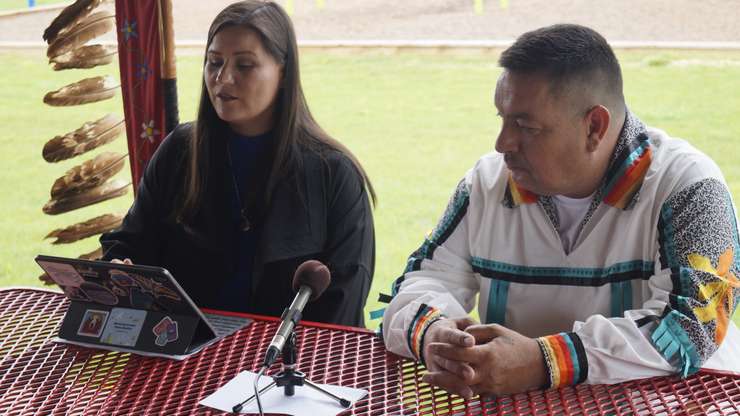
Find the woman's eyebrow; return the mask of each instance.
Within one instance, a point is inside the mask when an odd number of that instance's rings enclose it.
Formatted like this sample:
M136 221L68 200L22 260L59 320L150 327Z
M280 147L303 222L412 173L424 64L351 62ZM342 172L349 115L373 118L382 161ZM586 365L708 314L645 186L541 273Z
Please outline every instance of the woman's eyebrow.
M234 55L248 55L257 56L255 53L249 50L240 50L242 51L237 51L232 54ZM221 55L223 54L217 50L208 50L206 54Z

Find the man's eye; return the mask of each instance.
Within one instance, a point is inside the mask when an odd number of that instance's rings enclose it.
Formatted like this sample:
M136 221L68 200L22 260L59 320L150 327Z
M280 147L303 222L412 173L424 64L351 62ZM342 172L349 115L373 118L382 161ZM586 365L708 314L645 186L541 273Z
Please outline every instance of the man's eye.
M531 127L523 124L519 122L517 122L517 127L523 132L527 134L533 135L539 133L540 129L535 127Z
M218 67L222 65L222 61L210 60L206 63L210 66L213 67Z

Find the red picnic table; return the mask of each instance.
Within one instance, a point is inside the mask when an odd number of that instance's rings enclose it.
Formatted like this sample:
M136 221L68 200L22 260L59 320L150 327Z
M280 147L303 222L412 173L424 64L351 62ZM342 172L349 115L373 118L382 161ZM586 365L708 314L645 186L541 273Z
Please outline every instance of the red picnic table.
M39 289L0 289L0 415L42 414L46 415L217 414L222 412L198 405L200 401L244 370L258 371L264 352L278 325L277 319L247 315L255 320L252 324L183 361L146 357L131 354L92 349L54 342L68 303L61 293ZM740 375L711 371L702 371L687 378L667 377L640 380L614 385L585 385L492 398L477 398L467 401L421 382L423 367L386 351L381 340L370 330L313 323L302 323L298 330L299 369L315 382L365 389L370 393L342 415L697 415L740 415ZM279 370L277 365L269 374Z

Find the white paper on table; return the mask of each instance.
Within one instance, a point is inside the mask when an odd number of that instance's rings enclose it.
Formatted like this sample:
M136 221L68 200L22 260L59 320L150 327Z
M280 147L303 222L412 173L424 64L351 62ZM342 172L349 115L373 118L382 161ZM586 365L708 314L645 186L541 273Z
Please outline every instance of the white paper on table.
M347 410L332 398L306 385L295 387L295 396L285 396L283 387L273 387L268 391L260 395L261 402L264 413L284 413L292 415L333 416ZM235 405L245 400L254 394L253 381L258 374L248 371L243 371L215 392L199 402L199 404L230 413ZM319 386L342 398L349 400L353 406L356 401L364 397L368 392L364 390L333 385L317 384ZM258 412L257 402L253 400L242 409L240 413L253 413ZM258 382L260 389L272 382L272 377L263 375Z

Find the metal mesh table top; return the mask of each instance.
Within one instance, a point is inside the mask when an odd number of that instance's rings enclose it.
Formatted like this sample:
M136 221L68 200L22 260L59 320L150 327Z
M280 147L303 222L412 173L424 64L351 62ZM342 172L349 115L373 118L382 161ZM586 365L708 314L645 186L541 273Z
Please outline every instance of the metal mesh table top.
M243 329L183 361L144 357L131 354L91 349L53 342L68 304L61 293L32 289L0 289L0 415L39 414L51 415L74 414L217 414L221 412L198 405L200 401L244 370L258 371L265 350L277 327L276 319L259 319ZM512 396L465 401L421 382L423 367L387 352L379 339L370 331L319 324L305 324L298 328L299 369L315 382L367 389L369 394L342 415L641 415L645 414L686 415L740 415L740 375L703 371L685 379L674 377L639 380L616 385L580 385L575 387L531 392ZM270 374L280 369L275 365Z

